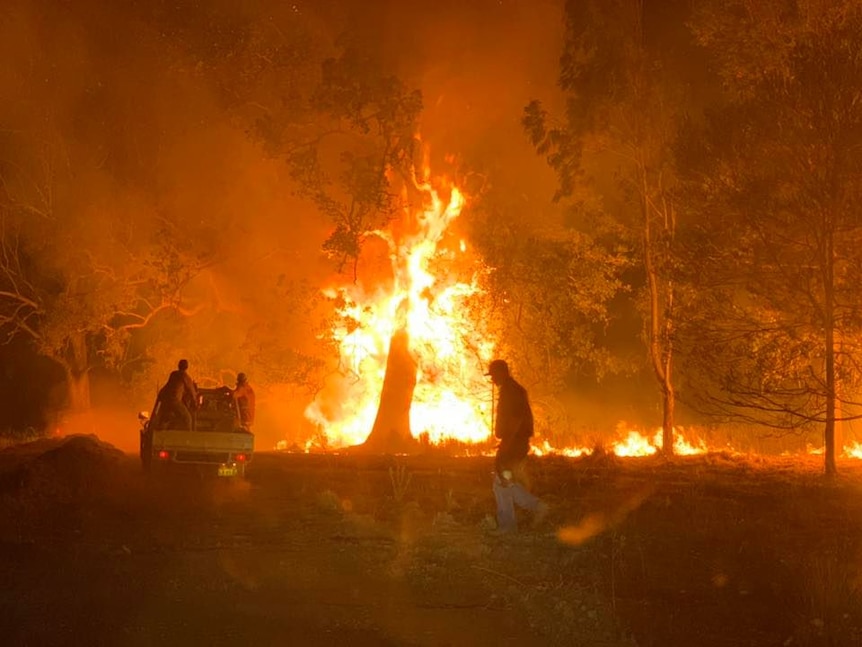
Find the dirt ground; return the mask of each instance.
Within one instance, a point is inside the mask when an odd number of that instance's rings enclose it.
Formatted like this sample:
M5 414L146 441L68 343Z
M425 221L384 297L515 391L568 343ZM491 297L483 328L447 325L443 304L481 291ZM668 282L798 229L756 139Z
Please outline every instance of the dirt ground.
M245 481L229 482L190 473L157 480L142 475L137 459L91 437L80 436L15 446L0 451L0 631L2 645L423 645L754 646L758 645L862 645L862 463L842 462L837 480L824 481L819 458L771 459L714 455L684 459L536 458L531 461L532 489L552 506L546 521L534 529L526 516L517 536L494 537L489 459L429 455L409 458L261 453L257 455Z

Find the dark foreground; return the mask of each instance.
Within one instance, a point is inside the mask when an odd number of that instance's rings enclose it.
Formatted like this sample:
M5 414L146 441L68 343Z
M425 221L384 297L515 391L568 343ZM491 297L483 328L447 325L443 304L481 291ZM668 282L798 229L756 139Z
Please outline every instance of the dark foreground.
M490 460L482 458L363 458L352 456L258 455L246 483L205 480L193 474L156 482L143 478L136 460L90 438L78 437L0 450L0 641L4 645L407 645L638 645L643 646L862 645L862 466L848 461L834 484L822 481L818 459L771 460L709 456L664 463L660 459L534 459L533 487L553 508L544 525L504 539L491 535Z

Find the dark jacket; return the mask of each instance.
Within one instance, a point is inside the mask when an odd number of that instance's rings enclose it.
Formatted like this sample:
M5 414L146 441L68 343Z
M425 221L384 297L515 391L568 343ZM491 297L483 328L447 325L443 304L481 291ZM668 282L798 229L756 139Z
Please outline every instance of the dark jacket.
M175 370L169 374L168 380L160 392L160 396L167 400L183 402L194 406L197 402L197 392L193 381L186 371Z
M495 436L501 441L497 451L497 470L510 469L517 463L523 460L529 452L529 445L534 429L534 421L526 389L510 376L500 385L495 422Z

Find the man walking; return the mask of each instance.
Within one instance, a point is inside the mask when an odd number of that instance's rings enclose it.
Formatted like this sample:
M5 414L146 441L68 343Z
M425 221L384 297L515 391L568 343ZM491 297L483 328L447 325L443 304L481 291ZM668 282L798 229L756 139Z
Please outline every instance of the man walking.
M504 360L496 359L490 363L488 374L499 390L494 429L495 437L500 440L496 454L493 487L497 508L497 524L499 533L508 533L517 530L515 506L531 511L534 516L534 523L540 522L547 513L547 505L530 492L524 484L524 463L530 449L530 439L533 434L534 421L526 389L510 375L508 364Z

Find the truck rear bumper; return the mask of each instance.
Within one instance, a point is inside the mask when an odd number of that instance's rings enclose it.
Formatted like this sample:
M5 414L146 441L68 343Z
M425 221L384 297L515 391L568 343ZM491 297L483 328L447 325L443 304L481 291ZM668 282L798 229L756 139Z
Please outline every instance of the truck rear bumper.
M232 454L229 452L206 452L186 450L178 450L171 453L171 460L178 463L205 464L221 464L237 462L236 454ZM247 462L251 459L251 455L244 452L239 453L242 458L242 462Z
M182 450L175 452L163 450L154 450L150 462L151 468L159 472L190 469L205 470L205 473L216 475L220 477L245 477L246 467L253 459L252 453L244 453L212 452L207 453Z
M154 460L188 464L217 465L235 463L247 463L252 460L254 449L254 435L247 433L191 432L185 431L159 430L154 433L152 440L152 455Z
M168 468L185 466L203 468L207 471L216 471L221 476L245 476L245 466L252 462L254 451L254 435L248 432L203 432L180 430L157 430L149 433L143 433L141 439L141 455L144 469L162 471Z
M209 452L195 451L184 449L154 448L152 455L154 462L171 463L195 465L217 465L248 464L253 460L253 453L244 451L238 452Z

